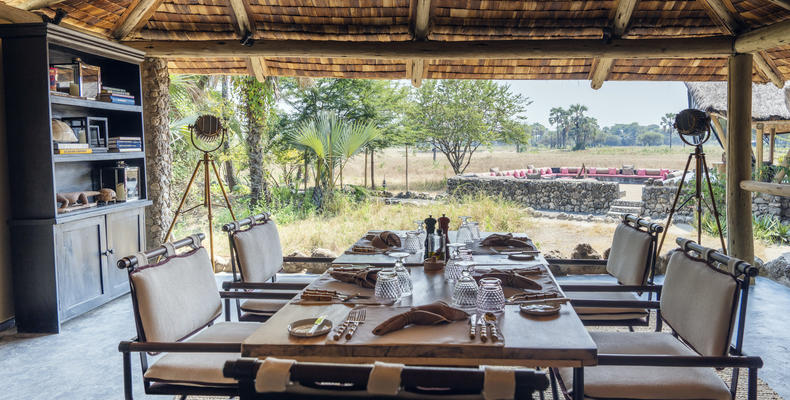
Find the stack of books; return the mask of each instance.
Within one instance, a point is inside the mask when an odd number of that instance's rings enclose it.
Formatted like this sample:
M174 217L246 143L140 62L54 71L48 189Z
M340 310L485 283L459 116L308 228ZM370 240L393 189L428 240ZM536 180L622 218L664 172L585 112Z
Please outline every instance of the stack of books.
M109 140L109 152L137 152L142 151L142 145L141 138L137 137L110 137Z
M97 99L101 101L114 103L118 104L135 105L135 97L127 91L123 89L103 86L99 95Z
M53 142L54 154L88 154L92 153L92 149L90 148L89 144L85 143L75 143L57 142Z

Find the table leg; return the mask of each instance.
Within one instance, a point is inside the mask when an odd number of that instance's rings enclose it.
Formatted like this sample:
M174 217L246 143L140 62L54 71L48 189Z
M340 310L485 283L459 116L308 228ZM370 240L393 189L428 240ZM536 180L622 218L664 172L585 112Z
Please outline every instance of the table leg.
M574 400L584 400L584 378L583 367L578 367L573 369L573 396Z

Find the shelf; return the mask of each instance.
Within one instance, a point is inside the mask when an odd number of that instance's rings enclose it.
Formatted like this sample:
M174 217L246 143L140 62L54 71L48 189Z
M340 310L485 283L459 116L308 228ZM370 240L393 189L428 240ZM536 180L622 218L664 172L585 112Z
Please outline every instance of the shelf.
M53 160L57 163L90 161L124 160L131 159L144 159L144 152L140 151L141 152L119 152L121 153L113 152L100 153L80 154L53 154Z
M144 200L139 200L131 201L109 205L93 207L70 212L58 214L56 218L56 223L58 224L90 217L108 214L110 213L133 209L147 206L152 204L152 201L143 199Z
M50 100L51 104L75 107L80 107L115 111L138 112L142 112L142 106L121 104L76 98L50 94Z

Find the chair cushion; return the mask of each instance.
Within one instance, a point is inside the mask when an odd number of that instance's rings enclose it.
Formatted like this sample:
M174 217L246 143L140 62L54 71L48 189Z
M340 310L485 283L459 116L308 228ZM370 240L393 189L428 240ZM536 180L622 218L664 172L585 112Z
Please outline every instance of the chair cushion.
M625 224L620 224L616 229L613 239L612 245L606 267L607 272L618 279L621 284L628 285L643 285L646 281L648 273L647 268L647 264L651 240L650 234Z
M737 290L738 285L734 277L699 260L692 258L682 251L677 251L670 257L665 278L660 305L662 315L666 322L688 343L699 353L706 356L722 356L727 354L731 339L734 321Z
M265 282L271 278L283 267L283 255L278 231L274 221L269 220L265 223L254 225L247 230L239 231L233 234L234 245L238 256L238 262L244 282Z
M319 275L317 274L288 273L287 273L277 273L275 283L301 283L308 284L313 282Z
M167 353L151 365L144 375L144 378L159 382L187 385L216 386L232 386L236 384L234 379L224 377L222 371L225 361L240 359L240 353ZM194 342L225 343L240 343L261 326L259 323L249 322L220 322L205 329L192 337L187 341Z
M243 301L240 305L240 309L245 312L256 314L270 315L281 309L284 305L288 303L289 299L251 299Z
M584 368L584 377L585 397L590 398L665 399L710 399L725 400L730 399L729 389L711 368L669 367L599 366ZM646 333L620 332L590 332L591 336L596 343L599 354L641 354L690 356L697 354L670 334L653 332ZM572 388L573 376L573 368L559 368L560 376L566 389Z
M582 320L626 320L643 318L648 315L648 310L644 309L604 307L574 307L574 309ZM625 300L632 301L640 299L632 292L569 292L565 291L566 296L575 299L600 300L614 300L621 301Z
M215 319L221 312L221 301L217 288L212 266L207 251L202 247L191 252L169 258L162 263L142 268L130 274L146 341L153 342L172 342L180 340Z

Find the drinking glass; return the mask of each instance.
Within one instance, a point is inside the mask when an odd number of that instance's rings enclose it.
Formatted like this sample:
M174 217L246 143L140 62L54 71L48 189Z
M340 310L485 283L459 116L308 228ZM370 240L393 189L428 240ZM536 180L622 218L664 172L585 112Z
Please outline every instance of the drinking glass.
M460 277L461 268L456 264L461 261L462 261L461 256L459 249L465 245L461 243L449 243L447 246L449 250L450 256L446 263L444 270L444 276L446 281L452 282L456 280Z
M422 220L414 220L413 222L417 224L417 228L416 230L419 241L420 246L420 250L424 248L424 243L426 239L427 233L423 228L423 225L424 221Z
M406 238L404 244L404 249L405 251L413 254L419 252L422 248L422 244L418 235L420 233L416 231L410 231L406 233Z
M465 216L461 217L462 222L457 232L456 237L456 242L465 243L471 243L473 240L472 232L468 222L469 217Z
M505 303L505 299L501 281L497 278L482 278L479 283L480 285L477 294L476 302L477 304L477 311L481 313L490 312L494 313L503 311Z
M377 280L374 289L374 296L379 300L383 302L395 301L399 300L402 294L401 287L397 274L392 270L380 270L377 275Z
M461 276L455 284L452 296L453 304L461 308L470 308L476 306L476 302L478 290L478 286L471 273L474 263L470 261L461 261L457 263L462 269Z
M395 266L393 270L395 272L401 287L401 295L405 297L406 296L412 296L413 284L410 275L409 271L404 264L405 258L411 254L404 252L394 252L389 254L390 257L396 258Z
M481 236L481 234L479 228L479 223L477 222L469 222L470 229L472 234L472 240L476 242L480 240Z

